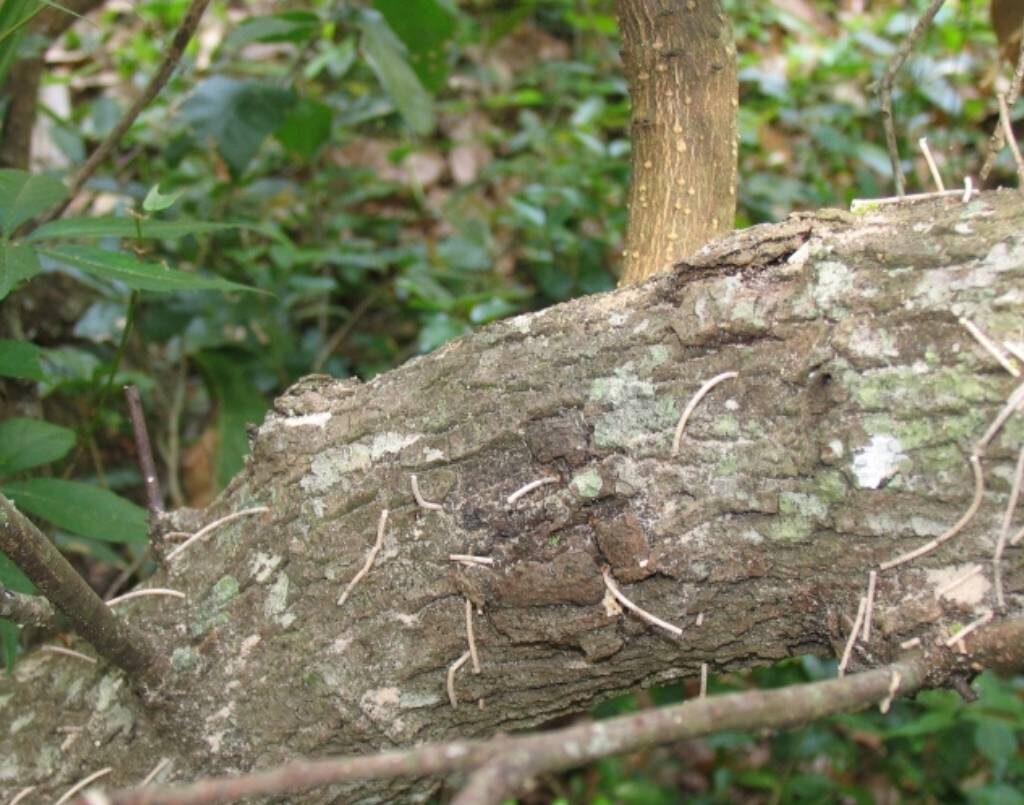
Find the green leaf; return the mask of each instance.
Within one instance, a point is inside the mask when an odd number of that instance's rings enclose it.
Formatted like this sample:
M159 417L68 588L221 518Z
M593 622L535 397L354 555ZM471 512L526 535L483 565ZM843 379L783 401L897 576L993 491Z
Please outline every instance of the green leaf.
M13 591L24 594L34 594L37 590L32 583L16 564L7 556L0 551L0 584Z
M40 253L58 262L73 266L100 277L119 281L133 289L160 292L191 290L256 291L256 289L223 279L171 269L157 263L143 262L126 253L85 246L63 245L39 249Z
M975 729L975 744L978 750L997 768L1002 768L1017 753L1018 745L1016 731L1002 720L990 719L978 724Z
M43 354L43 350L31 342L8 339L0 339L0 376L38 381L43 381L44 375L40 362Z
M197 235L247 226L243 223L231 222L222 223L184 219L169 221L145 219L138 220L127 217L101 216L59 219L45 224L32 231L26 239L30 241L47 241L72 238L92 238L109 237L153 239L174 239L189 235Z
M201 368L211 394L217 402L218 417L217 422L218 442L215 471L218 488L223 488L242 467L245 457L249 451L249 442L246 426L251 423L260 423L268 407L266 399L253 384L251 367L239 362L236 356L226 352L204 351L193 356Z
M316 152L330 137L333 114L331 108L319 102L303 98L297 103L275 135L284 147L305 159L311 158Z
M181 112L199 137L212 140L235 175L242 173L266 137L282 125L296 100L295 92L267 83L238 80L224 76L215 76L201 82L182 106Z
M80 482L49 478L34 478L4 484L0 490L14 501L19 508L70 532L106 542L145 542L147 538L147 514L144 509L108 490Z
M314 13L306 11L289 11L273 15L250 17L239 24L224 41L224 48L239 48L254 42L290 42L301 43L307 41L318 32L321 24L319 17Z
M161 194L158 183L149 190L143 202L142 206L144 211L149 213L162 211L168 209L181 196L184 191L180 190L167 194Z
M20 628L15 624L5 619L0 618L0 649L2 649L5 668L8 673L13 671L18 651Z
M47 175L35 174L20 170L5 169L0 171L0 233L10 235L16 227L60 202L67 196L67 190L61 181Z
M381 13L387 23L408 50L412 67L422 84L430 91L436 93L444 87L448 71L448 65L445 56L445 45L452 37L455 31L455 19L449 10L435 0L374 0L374 8Z
M41 270L37 254L31 247L23 244L16 244L0 241L0 299L4 298L16 285L38 274Z
M76 438L74 431L42 420L15 417L0 422L0 474L10 474L55 461L63 457L74 445Z
M366 60L406 122L415 133L422 135L429 134L435 127L433 100L406 60L404 46L391 30L379 13L367 10L361 16L362 46Z

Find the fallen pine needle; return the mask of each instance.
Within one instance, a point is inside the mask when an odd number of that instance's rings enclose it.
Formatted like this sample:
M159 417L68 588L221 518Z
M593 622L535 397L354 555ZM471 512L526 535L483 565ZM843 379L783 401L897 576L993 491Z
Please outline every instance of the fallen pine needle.
M113 770L112 767L106 767L94 773L83 779L70 788L61 798L54 803L54 805L62 805L70 800L77 793L96 780L108 774Z
M456 672L471 658L471 653L467 651L451 664L447 673L447 681L446 685L449 698L452 708L457 708L458 702L454 684Z
M507 505L511 506L522 497L532 491L544 485L558 483L559 478L552 476L548 476L528 483L508 496L506 500Z
M43 645L40 650L51 653L58 654L82 660L94 664L98 661L94 658L75 650L53 645Z
M972 632L991 621L995 613L991 610L985 610L984 614L961 629L945 641L946 647L951 647L962 640Z
M699 402L717 385L725 380L738 377L738 373L734 371L729 371L720 374L705 382L692 397L684 409L676 428L673 439L671 455L676 456L679 452L681 440L688 421Z
M476 646L473 620L472 603L469 598L465 598L465 612L467 636L469 650L472 662L472 666L474 674L479 674L481 670Z
M865 613L867 600L865 596L861 596L857 613L839 665L837 673L838 677L843 677L852 654L852 650L862 626L863 620Z
M666 631L678 637L684 633L682 629L657 617L638 606L624 595L612 579L610 568L604 567L603 574L605 584L608 590L620 604L632 611L645 621Z
M433 510L438 511L443 510L443 506L437 503L426 501L422 496L418 484L418 480L416 474L412 474L410 478L412 491L417 504L422 508L426 510Z
M898 670L893 669L891 673L890 683L887 696L879 705L880 713L884 715L889 711L893 700L897 692L902 680L902 676Z
M269 512L269 507L259 506L232 513L216 520L208 524L194 533L184 542L174 548L166 557L166 561L171 561L192 544L202 539L219 527L242 517Z
M378 553L382 547L388 515L388 509L382 509L378 525L376 541L368 554L365 562L363 566L351 580L337 601L338 606L342 606L345 602L356 585L369 571Z
M129 592L106 601L107 607L113 607L132 599L145 596L162 596L175 597L183 599L186 598L186 594L176 590L165 588L147 588Z

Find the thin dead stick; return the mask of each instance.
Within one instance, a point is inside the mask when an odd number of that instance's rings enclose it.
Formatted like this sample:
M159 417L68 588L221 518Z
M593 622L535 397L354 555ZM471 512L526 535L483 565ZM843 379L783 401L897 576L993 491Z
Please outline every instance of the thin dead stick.
M53 805L62 805L67 802L80 791L98 779L110 773L114 769L111 767L106 767L88 776L77 783L73 786L59 799Z
M702 662L700 669L700 686L699 695L702 699L707 696L708 686L708 663Z
M426 510L432 510L439 511L443 510L443 506L436 503L426 501L421 495L418 484L418 480L416 474L412 474L410 477L412 491L417 504L422 508Z
M964 180L964 186L961 198L961 201L966 205L971 199L972 195L976 192L973 186L973 181L970 176L966 176Z
M914 27L901 43L890 61L876 87L880 103L887 148L889 154L897 195L905 195L906 183L900 160L892 109L892 91L896 75L903 65L914 47L926 29L931 23L945 0L932 0L930 5L918 20Z
M678 637L684 633L682 629L657 617L643 609L626 597L618 587L612 578L610 568L606 566L603 571L604 582L608 590L620 604L633 612L643 620L668 632Z
M151 524L157 515L163 511L163 499L144 413L138 388L134 385L125 385L124 390L135 444L138 463L143 477L149 515Z
M936 589L934 598L939 599L948 595L957 588L981 573L983 569L981 565L975 564L970 567L943 585Z
M997 93L1001 123L1004 136L1008 144L1015 163L1019 182L1019 190L1024 193L1024 161L1012 127L1012 123L1006 97L1004 93Z
M167 757L161 759L158 763L146 776L139 784L139 787L144 787L152 783L160 772L172 761Z
M921 637L914 637L900 643L900 648L904 650L909 650L913 648L917 647L921 645Z
M1017 506L1024 477L1024 444L1019 452L1009 498L1002 522L996 547L993 557L993 583L996 606L1000 611L1004 609L1005 602L1002 579L1002 557L1006 547L1013 517Z
M885 716L891 707L892 702L900 685L902 678L899 670L893 669L891 676L890 684L888 694L884 700L879 705L879 712Z
M208 524L194 533L184 542L177 546L167 554L166 561L170 562L191 545L201 540L218 528L240 518L265 513L270 511L269 507L263 506L258 506L232 513L216 520Z
M916 559L930 552L960 532L973 518L981 504L984 491L984 478L979 456L971 455L969 460L974 474L974 492L972 501L968 508L957 522L949 529L941 535L916 549L881 564L878 570L885 571Z
M356 780L419 777L479 769L486 765L517 760L518 764L498 781L503 784L497 795L469 800L470 790L463 791L461 805L496 802L530 776L578 767L600 758L680 741L717 731L785 728L839 712L847 712L879 703L890 695L894 670L902 676L895 695L907 695L946 677L956 666L954 657L933 652L927 657L921 652L892 665L833 679L775 689L715 695L678 704L540 733L489 740L429 744L381 754L301 760L247 774L205 779L187 785L153 787L110 793L110 805L214 805L259 797L283 797ZM1008 668L1024 660L1024 618L1006 618L983 629L972 641L973 658L983 665L997 663Z
M1024 540L1024 526L1008 541L1011 546L1015 546Z
M1015 342L1004 340L1003 343L1003 347L1009 352L1018 360L1024 363L1024 342Z
M1015 105L1024 84L1024 36L1022 36L1015 70L1011 79L1009 90L1006 94L1007 105L1010 109ZM990 140L984 164L980 173L982 181L986 180L994 167L997 156L1003 146L1003 130L1001 120L996 125Z
M961 629L945 641L946 647L951 647L958 643L970 634L991 621L995 613L991 610L985 610L984 614Z
M473 605L469 598L465 598L465 613L467 637L469 650L471 656L473 672L478 675L481 671L480 664L475 641L473 618Z
M18 593L4 587L0 583L0 618L5 618L21 626L40 628L46 628L53 624L55 614L53 606L43 597Z
M40 649L45 652L66 656L78 659L95 665L97 661L95 658L80 652L60 646L52 645L44 645Z
M681 440L686 426L690 417L702 399L717 385L725 380L738 377L738 373L734 371L727 371L716 376L705 382L692 397L684 409L676 428L673 439L671 455L676 456L679 452Z
M446 678L446 687L450 703L452 708L457 708L458 704L458 700L454 685L456 672L471 658L471 652L467 651L456 660L449 666Z
M4 495L0 493L0 548L25 574L54 607L68 619L77 633L88 642L97 653L134 676L155 680L166 666L166 659L155 651L141 632L116 617L55 546L31 521L17 510Z
M983 455L987 447L998 434L1009 417L1024 404L1024 382L1012 392L1004 406L976 445L975 452L979 456Z
M865 643L870 641L871 630L877 579L877 571L872 568L869 573L866 601L866 606L863 625L862 639Z
M847 666L851 658L854 645L861 629L866 609L867 600L865 596L862 596L859 601L858 610L840 662L837 671L838 677L843 677Z
M106 601L107 607L114 607L126 601L145 596L163 596L174 597L182 599L186 598L185 593L175 590L167 588L145 588L147 589L134 590Z
M924 156L933 180L939 192L945 191L945 186L930 148L926 137L921 137L918 142L919 147Z
M1021 377L1021 371L1013 363L1000 346L991 339L976 324L961 316L958 321L993 358L1009 373L1014 377Z
M21 789L10 801L7 805L17 805L35 790L37 786L33 785Z
M463 554L449 554L449 560L471 565L493 565L495 561L492 557Z
M376 541L368 554L365 562L363 566L352 579L348 584L338 600L338 606L342 606L345 602L356 585L369 571L375 559L383 544L388 514L388 509L384 508L381 512L378 524Z
M81 189L120 142L140 114L154 99L169 79L194 33L210 0L192 0L159 66L145 87L104 140L92 153L72 179L66 199L46 213L39 223L44 223L61 216Z
M559 482L559 478L554 476L548 476L528 483L508 496L506 500L507 506L511 506L522 497L532 491L542 486Z
M872 199L854 199L851 203L850 208L851 212L857 213L869 210L877 206L883 206L897 204L912 203L952 197L963 197L964 189L953 189L949 190ZM978 195L979 191L972 188L972 195Z

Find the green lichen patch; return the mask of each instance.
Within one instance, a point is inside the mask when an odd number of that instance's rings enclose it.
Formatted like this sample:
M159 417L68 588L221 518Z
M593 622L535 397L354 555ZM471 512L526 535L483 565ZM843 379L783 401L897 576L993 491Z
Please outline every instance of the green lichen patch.
M175 648L171 656L171 666L173 670L180 672L186 672L191 670L198 666L200 661L200 656L192 647L181 647Z
M599 496L603 485L603 481L596 469L591 468L575 474L570 484L571 488L582 497L587 498L595 498Z
M816 496L804 493L790 492L782 492L779 496L779 512L783 515L799 515L803 518L811 520L824 521L828 514L828 508L824 501Z

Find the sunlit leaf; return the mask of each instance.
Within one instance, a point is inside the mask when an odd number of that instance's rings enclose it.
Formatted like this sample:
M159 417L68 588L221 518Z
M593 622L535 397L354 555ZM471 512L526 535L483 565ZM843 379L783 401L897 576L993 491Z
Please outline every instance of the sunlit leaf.
M406 122L415 133L425 136L435 128L433 100L407 61L405 48L378 13L368 10L361 16L362 46L367 61Z

